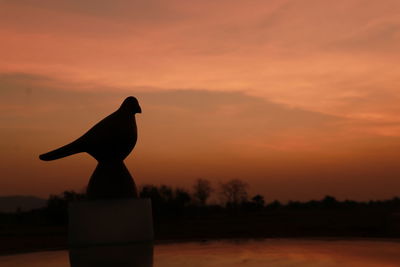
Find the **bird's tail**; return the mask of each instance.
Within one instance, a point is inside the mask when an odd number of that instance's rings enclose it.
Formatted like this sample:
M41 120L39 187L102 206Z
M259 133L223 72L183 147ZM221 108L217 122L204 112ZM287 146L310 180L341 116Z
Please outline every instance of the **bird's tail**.
M76 144L75 146L74 142L69 144L49 152L41 155L39 157L41 160L48 161L54 160L72 155L78 153L83 152L82 150L78 150Z

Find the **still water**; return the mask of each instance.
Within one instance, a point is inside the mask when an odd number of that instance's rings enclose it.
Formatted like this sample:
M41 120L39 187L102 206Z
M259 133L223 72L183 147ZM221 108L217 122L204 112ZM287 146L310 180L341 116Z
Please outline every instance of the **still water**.
M233 266L249 267L270 266L339 266L344 267L349 266L353 267L357 266L370 267L375 266L384 267L400 266L400 241L370 240L304 240L282 239L267 239L261 240L212 241L164 244L154 245L146 244L107 247L107 246L76 249L72 250L40 252L6 256L0 256L0 267L30 266L35 267L79 267L83 266L104 267L109 266L122 267L201 267L206 266L210 267Z

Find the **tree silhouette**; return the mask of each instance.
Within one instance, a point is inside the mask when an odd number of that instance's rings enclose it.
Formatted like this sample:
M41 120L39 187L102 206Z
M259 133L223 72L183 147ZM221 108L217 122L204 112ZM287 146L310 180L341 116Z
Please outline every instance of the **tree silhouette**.
M261 208L264 207L265 201L263 196L259 194L255 195L252 199L252 203L254 203L257 208Z
M221 183L220 185L220 189L219 193L221 198L227 206L237 206L241 203L246 201L248 195L246 190L248 186L247 183L244 182L238 179L234 179L225 183Z
M196 201L202 206L205 206L208 198L209 198L213 190L211 186L211 184L209 180L203 179L199 178L201 179L197 179L193 187L193 196Z

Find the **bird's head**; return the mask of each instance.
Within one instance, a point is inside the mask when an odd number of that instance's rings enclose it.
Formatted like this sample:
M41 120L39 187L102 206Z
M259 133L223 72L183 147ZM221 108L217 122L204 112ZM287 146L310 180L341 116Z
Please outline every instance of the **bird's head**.
M123 109L129 112L130 113L136 114L137 113L141 113L142 111L137 99L135 97L131 96L128 96L124 101L121 106L121 109Z

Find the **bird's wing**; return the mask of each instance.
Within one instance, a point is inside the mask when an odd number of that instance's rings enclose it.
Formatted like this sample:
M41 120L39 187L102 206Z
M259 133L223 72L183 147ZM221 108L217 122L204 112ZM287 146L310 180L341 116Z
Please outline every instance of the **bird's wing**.
M102 147L105 140L114 139L118 140L118 136L114 136L115 129L118 129L118 123L121 117L115 112L102 120L90 129L83 135L71 143L69 144L39 156L40 159L46 161L54 160L82 152L88 152L88 150L92 150L97 148Z

